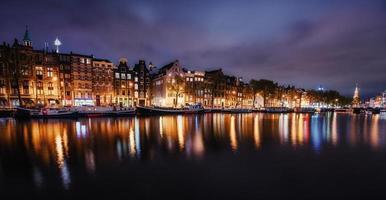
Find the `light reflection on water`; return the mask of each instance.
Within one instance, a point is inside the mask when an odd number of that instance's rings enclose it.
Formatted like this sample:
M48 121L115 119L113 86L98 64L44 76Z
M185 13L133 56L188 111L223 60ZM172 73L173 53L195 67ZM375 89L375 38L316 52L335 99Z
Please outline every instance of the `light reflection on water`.
M307 114L214 114L179 116L167 116L136 118L105 118L70 120L48 120L16 121L12 119L0 119L0 163L11 162L3 157L3 152L10 152L20 156L26 156L33 167L31 173L32 180L37 187L44 185L45 169L54 168L64 189L69 189L73 181L73 170L86 172L90 175L97 175L99 166L133 160L148 160L169 158L202 160L207 155L212 155L224 153L238 154L262 151L267 148L289 148L320 153L327 147L342 147L359 148L365 146L377 151L385 151L386 119L384 115L356 115L333 113L311 115ZM4 173L0 164L0 175Z

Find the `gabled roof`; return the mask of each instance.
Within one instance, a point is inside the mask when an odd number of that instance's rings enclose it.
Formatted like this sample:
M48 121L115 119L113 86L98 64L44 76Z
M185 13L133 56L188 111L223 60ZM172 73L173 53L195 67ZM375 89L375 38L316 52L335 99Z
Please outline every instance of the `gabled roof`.
M140 67L143 66L144 71L147 73L149 73L149 71L146 65L146 64L145 60L139 60L139 63L134 65L134 66L133 70L138 72L141 71Z
M156 74L166 73L166 71L173 67L173 66L177 64L179 65L179 60L176 60L172 62L166 65L165 65L159 69L157 73Z

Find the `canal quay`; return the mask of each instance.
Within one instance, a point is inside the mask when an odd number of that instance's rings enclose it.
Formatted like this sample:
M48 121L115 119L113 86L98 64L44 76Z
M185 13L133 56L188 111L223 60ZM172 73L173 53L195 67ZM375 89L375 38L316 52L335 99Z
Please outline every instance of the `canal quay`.
M383 182L386 178L386 115L382 114L375 115L327 112L310 114L284 113L279 114L257 113L230 114L226 113L212 113L181 115L85 118L73 119L42 119L20 120L9 118L0 118L0 190L3 197L10 198L100 198L129 198L144 199L165 198L204 199L213 198L236 199L275 198L311 198L316 194L325 198L348 197L357 197L366 192L366 197L386 196L383 192Z

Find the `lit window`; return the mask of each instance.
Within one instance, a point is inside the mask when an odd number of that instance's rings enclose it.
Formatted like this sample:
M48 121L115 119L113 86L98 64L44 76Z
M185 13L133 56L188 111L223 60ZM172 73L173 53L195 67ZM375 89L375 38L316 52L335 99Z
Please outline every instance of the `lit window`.
M115 78L119 79L120 78L120 74L119 73L115 73Z
M84 61L85 63L84 58L80 58L80 63L84 63Z
M47 75L48 77L52 77L53 75L53 69L50 67L48 67L47 70Z

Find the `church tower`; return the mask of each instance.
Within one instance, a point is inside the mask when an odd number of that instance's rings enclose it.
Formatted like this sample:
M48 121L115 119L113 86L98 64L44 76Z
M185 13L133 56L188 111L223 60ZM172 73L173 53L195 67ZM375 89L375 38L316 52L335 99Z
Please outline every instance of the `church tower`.
M23 41L24 46L28 47L32 47L32 41L31 41L28 29L28 26L26 26L26 30L24 34Z
M356 85L353 98L353 105L354 107L358 107L360 103L360 97L358 84L356 84Z

